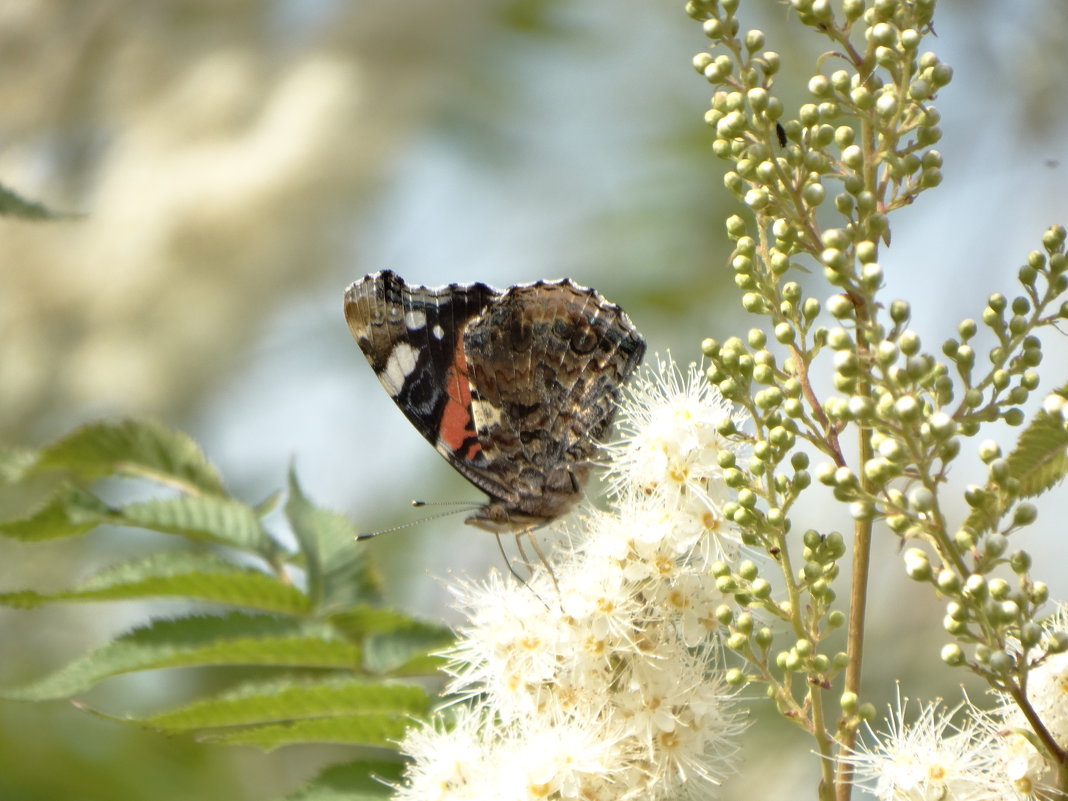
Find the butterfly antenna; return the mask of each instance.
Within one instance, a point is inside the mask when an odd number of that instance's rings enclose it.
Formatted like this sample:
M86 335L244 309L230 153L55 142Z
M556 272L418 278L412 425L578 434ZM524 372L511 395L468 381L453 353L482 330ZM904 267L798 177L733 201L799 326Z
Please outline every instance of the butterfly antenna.
M413 499L410 505L417 508L427 506L463 506L471 510L477 509L480 504L467 501L429 501ZM451 514L454 512L447 512L446 514Z
M385 534L412 527L417 524L456 514L465 510L463 509L452 509L387 528L365 533L361 533L356 536L356 541L364 541ZM466 507L469 511L478 508L478 504L467 502L429 502L412 500L412 506L417 507L435 505L453 505Z

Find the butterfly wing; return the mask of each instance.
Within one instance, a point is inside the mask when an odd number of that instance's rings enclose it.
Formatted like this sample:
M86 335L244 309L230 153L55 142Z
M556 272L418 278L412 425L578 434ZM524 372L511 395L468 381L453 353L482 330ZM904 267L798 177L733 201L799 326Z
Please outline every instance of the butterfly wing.
M508 499L522 517L551 519L562 514L580 497L598 441L608 430L617 409L621 388L644 356L645 342L622 310L594 291L566 281L539 283L511 288L469 324L462 340L474 390L471 408L472 419L490 474L510 475Z
M466 478L491 495L507 492L486 472L488 464L472 418L469 370L461 338L466 325L499 298L499 291L480 283L439 287L409 286L392 271L381 271L352 284L345 293L344 311L351 333L387 392L416 429Z

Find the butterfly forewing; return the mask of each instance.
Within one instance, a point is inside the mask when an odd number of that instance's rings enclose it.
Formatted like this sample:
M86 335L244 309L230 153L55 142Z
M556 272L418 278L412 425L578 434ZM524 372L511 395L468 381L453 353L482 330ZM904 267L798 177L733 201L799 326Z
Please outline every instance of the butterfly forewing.
M384 271L366 277L350 286L345 295L345 315L351 332L385 389L416 429L447 458L478 458L477 436L470 422L467 365L463 360L462 331L466 322L476 317L498 294L485 284L473 284L456 291L451 288L410 288L392 272Z

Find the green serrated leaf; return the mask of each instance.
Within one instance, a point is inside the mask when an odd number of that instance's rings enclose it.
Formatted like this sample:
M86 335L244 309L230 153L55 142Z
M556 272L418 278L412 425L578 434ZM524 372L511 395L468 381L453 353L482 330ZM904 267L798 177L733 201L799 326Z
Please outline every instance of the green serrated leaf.
M1068 473L1068 431L1065 431L1063 419L1040 410L1019 436L1016 447L1006 458L1010 475L1014 481L1014 488L1011 493L1003 486L989 485L984 502L971 510L963 525L977 534L994 530L1008 510L1017 500L1041 494L1061 482Z
M424 716L429 708L429 698L422 688L412 684L374 683L352 678L330 678L318 681L288 678L266 682L251 682L214 697L199 700L178 708L140 719L140 723L169 732L244 725L254 725L311 718L372 714L379 715Z
M309 594L319 605L336 608L349 606L360 601L375 600L379 597L379 582L364 556L365 551L356 547L356 530L348 519L339 514L314 506L303 493L292 470L289 477L289 495L285 508L285 514L297 539L307 567Z
M257 516L261 518L265 517L277 508L283 496L281 491L274 491L262 501L254 506L254 510Z
M455 638L452 632L430 624L416 624L407 628L369 635L364 641L364 666L371 674L402 673L410 675L432 673L441 666L442 660L432 654L452 644Z
M977 535L994 529L1004 513L1004 503L998 498L999 493L990 492L982 504L972 507L962 526Z
M174 498L148 500L122 507L111 521L117 525L135 526L178 535L195 540L214 542L241 550L252 551L266 555L275 548L252 508L236 500L212 495L182 495Z
M21 480L36 461L38 456L37 452L31 449L0 446L0 483L15 483Z
M235 565L215 555L183 552L167 552L110 567L72 590L49 594L43 594L30 591L0 593L0 604L25 608L60 601L91 601L175 597L198 601L230 604L258 610L297 615L305 614L310 606L307 597L296 588L258 570Z
M395 744L404 734L411 721L405 717L371 713L351 716L297 720L289 723L246 727L220 733L213 733L203 738L208 741L234 745L250 745L268 751L287 745L314 743L326 743L396 748Z
M360 761L330 766L325 769L314 779L303 787L277 801L387 801L393 794L392 785L399 783L403 775L404 762Z
M328 616L331 624L345 632L353 639L358 639L368 634L387 633L417 628L424 630L432 629L444 640L451 640L454 636L448 627L416 619L405 613L390 609L366 604L362 604Z
M146 478L166 483L187 491L225 495L225 490L217 471L207 460L197 443L187 435L151 420L132 419L117 423L97 422L86 425L46 447L40 453L35 469L68 471L86 481L116 474Z
M0 536L26 541L40 541L83 534L110 520L110 508L89 492L76 487L64 486L57 491L41 506L25 517L12 520L0 521Z
M1031 497L1041 494L1059 483L1068 473L1068 432L1060 415L1054 416L1043 410L1038 412L1027 428L1022 431L1015 448L1007 457L1011 476L1019 481L1019 497Z
M67 212L60 212L53 210L38 202L29 200L3 185L0 185L0 215L35 221L56 221L74 218L78 216Z
M249 665L327 668L353 668L359 665L360 652L357 646L341 638L328 624L232 612L223 616L190 616L172 620L157 620L123 635L53 673L25 686L4 691L0 696L15 700L45 700L69 697L113 676L131 672L171 667L219 665Z

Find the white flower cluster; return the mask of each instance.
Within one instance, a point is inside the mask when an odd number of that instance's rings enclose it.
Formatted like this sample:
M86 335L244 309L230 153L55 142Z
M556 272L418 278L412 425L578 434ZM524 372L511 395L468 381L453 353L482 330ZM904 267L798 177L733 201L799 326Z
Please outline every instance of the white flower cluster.
M968 702L948 712L934 703L922 707L918 720L905 724L905 705L900 699L889 717L887 731L879 736L868 730L874 739L873 745L859 747L842 759L853 766L858 780L869 782L868 791L883 801L1037 801L1057 796L1049 782L1054 776L1046 760L1024 733L1032 728L1016 703L1006 695L997 709L985 712ZM1051 654L1029 671L1027 690L1028 702L1060 748L1068 750L1068 653ZM1044 624L1048 637L1063 637L1068 630L1068 607L1063 606ZM949 723L953 714L963 710L964 721L958 728Z
M464 701L446 709L441 720L410 732L401 745L413 760L396 795L402 801L561 799L643 799L708 798L731 769L743 718L722 678L716 643L716 608L729 600L718 592L709 570L712 559L738 550L734 530L718 512L723 491L716 459L720 449L730 447L716 431L731 411L694 366L684 377L669 361L652 377L637 380L621 410L623 441L609 449L616 508L585 517L568 550L554 559L553 576L536 566L527 586L493 575L485 582L452 588L468 619L450 653L450 692Z

